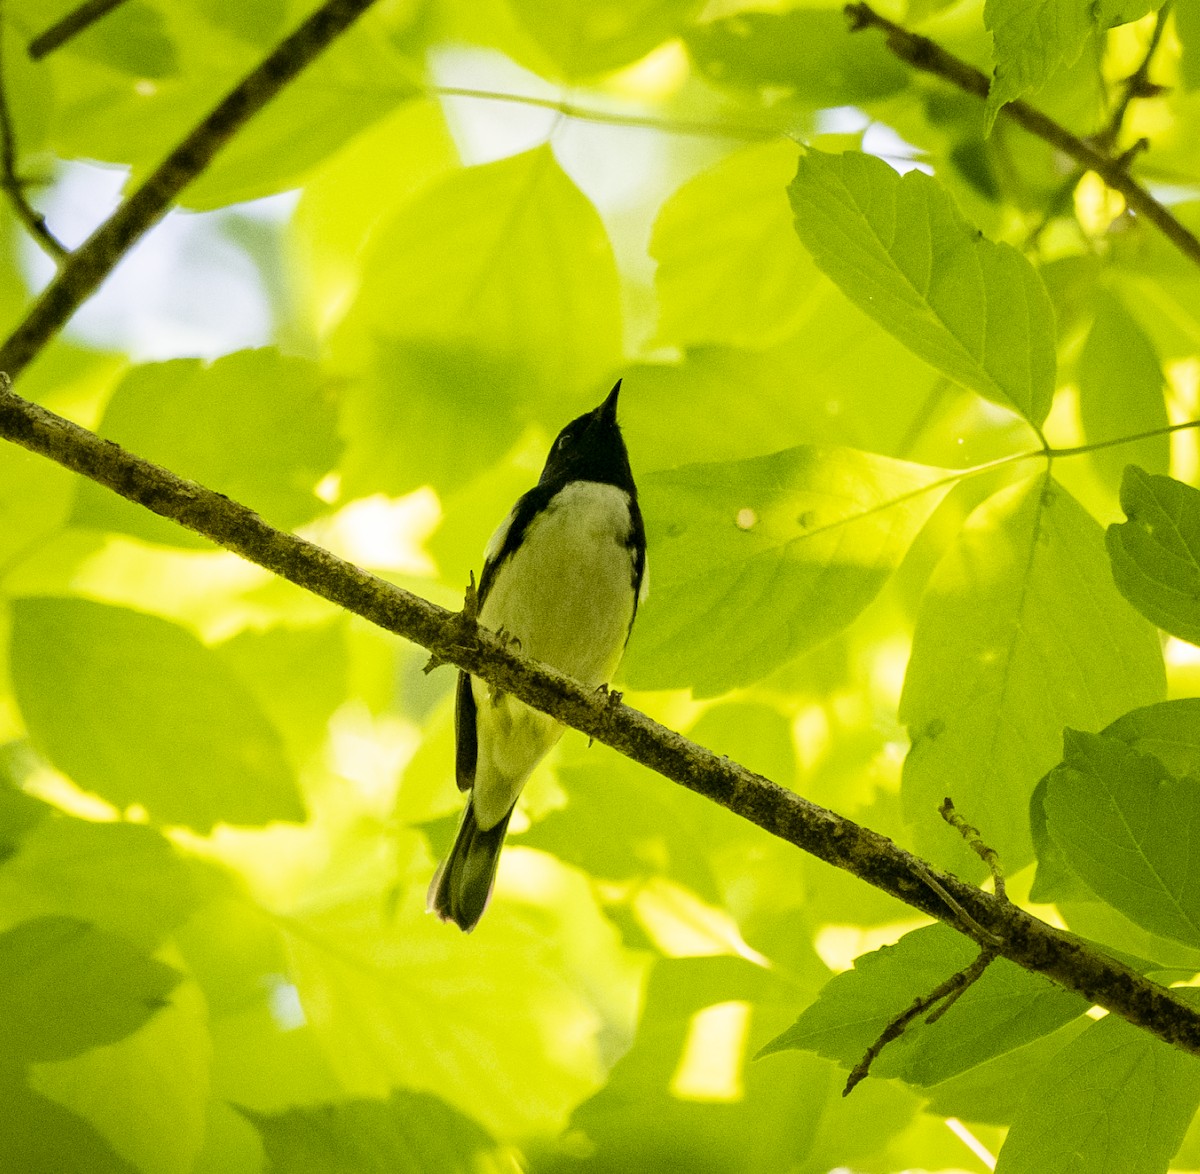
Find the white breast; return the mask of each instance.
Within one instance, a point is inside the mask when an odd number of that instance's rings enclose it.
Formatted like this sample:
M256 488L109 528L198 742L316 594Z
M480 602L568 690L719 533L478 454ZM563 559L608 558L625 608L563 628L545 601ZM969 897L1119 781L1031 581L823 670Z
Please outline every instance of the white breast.
M590 482L572 482L559 492L526 530L520 548L500 566L479 617L482 625L519 639L521 652L560 669L588 686L609 682L623 651L633 614L632 553L627 544L631 527L628 495L616 487ZM530 773L563 733L562 725L507 695L493 696L487 685L474 677L471 685L476 702L478 756L472 802L479 827L493 827L511 808ZM490 551L500 549L508 521L493 539Z
M502 629L521 641L521 651L594 686L607 681L617 666L633 616L632 553L629 547L630 519L628 494L614 486L590 482L572 482L552 498L543 512L528 526L519 549L501 565L480 614L481 623L494 630Z

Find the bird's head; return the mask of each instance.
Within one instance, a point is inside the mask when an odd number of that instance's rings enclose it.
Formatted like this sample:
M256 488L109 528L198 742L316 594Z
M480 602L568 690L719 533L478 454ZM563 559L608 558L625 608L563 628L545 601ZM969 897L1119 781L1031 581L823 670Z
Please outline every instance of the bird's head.
M592 481L615 485L632 493L634 485L627 452L617 420L617 406L621 383L619 379L606 399L596 408L572 421L561 430L552 446L538 484L565 484L572 481Z

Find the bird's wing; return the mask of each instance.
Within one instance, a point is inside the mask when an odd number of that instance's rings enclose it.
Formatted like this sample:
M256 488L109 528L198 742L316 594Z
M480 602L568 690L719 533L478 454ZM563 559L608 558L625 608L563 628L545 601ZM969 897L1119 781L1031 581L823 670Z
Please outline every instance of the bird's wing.
M460 671L457 684L455 724L456 728L456 782L460 791L469 791L474 785L478 754L476 712L476 704L471 687L471 680L468 674Z
M520 545L531 521L546 505L558 487L537 486L519 499L503 523L497 528L486 548L484 565L477 590L477 604L481 609L492 588L498 570ZM476 704L468 674L460 671L456 696L456 779L458 788L463 791L470 790L474 785L478 753Z

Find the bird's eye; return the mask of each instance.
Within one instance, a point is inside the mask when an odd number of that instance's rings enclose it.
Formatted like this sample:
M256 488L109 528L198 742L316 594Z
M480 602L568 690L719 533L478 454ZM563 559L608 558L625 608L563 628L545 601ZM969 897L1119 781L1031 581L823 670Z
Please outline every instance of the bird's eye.
M566 447L570 439L568 434L565 433L559 437L555 445L556 450L560 450Z

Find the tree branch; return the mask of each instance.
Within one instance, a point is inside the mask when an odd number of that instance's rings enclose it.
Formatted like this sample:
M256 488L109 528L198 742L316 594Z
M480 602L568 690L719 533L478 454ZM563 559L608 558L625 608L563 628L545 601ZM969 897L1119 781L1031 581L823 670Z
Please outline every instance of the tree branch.
M180 191L206 168L225 143L376 0L327 0L235 87L92 236L72 254L20 324L0 348L0 368L14 380L37 353L58 332L115 267L131 246L163 217Z
M43 216L32 207L25 194L25 183L16 173L17 152L15 132L7 97L6 80L3 69L3 12L0 6L0 188L8 195L16 214L32 237L56 263L61 263L68 256L68 250L49 229Z
M47 457L389 631L423 646L438 660L451 663L721 805L776 836L860 878L922 912L945 921L995 952L1072 990L1186 1051L1200 1055L1200 1014L1167 990L1070 934L1043 923L1017 907L918 860L890 840L710 752L599 691L587 689L547 666L527 660L467 615L449 612L366 572L310 542L271 527L249 508L136 456L13 393L6 379L0 389L0 435ZM329 0L230 93L141 186L71 257L0 351L0 369L15 377L48 343L144 232L161 218L178 192L205 168L228 138L374 1Z
M1072 158L1086 170L1096 171L1109 187L1123 194L1129 208L1153 223L1190 260L1200 266L1200 240L1127 173L1128 159L1124 156L1113 158L1072 133L1032 106L1018 99L1002 107L1001 114ZM853 31L874 27L885 31L888 46L895 55L915 68L938 76L983 99L988 96L989 80L980 70L956 57L928 38L913 33L878 14L865 3L850 3L844 9Z
M597 690L588 689L553 669L526 658L465 615L446 610L366 572L306 540L275 529L247 507L136 456L6 389L0 390L0 435L43 455L393 633L427 648L438 661L451 663L752 822L764 830L861 879L977 940L982 947L1043 975L1184 1050L1200 1055L1200 1014L1166 989L1070 934L1042 922L1012 904L917 859L884 836L840 816L700 746Z
M81 5L66 14L62 18L31 41L28 47L29 57L39 60L83 32L94 23L122 4L125 0L86 0Z
M1133 100L1158 96L1164 89L1149 79L1150 69L1161 40L1172 6L1171 0L1166 0L1156 15L1155 26L1143 57L1137 68L1123 83L1121 96L1107 126L1095 137L1096 143L1106 151L1111 151L1120 137L1129 108Z

